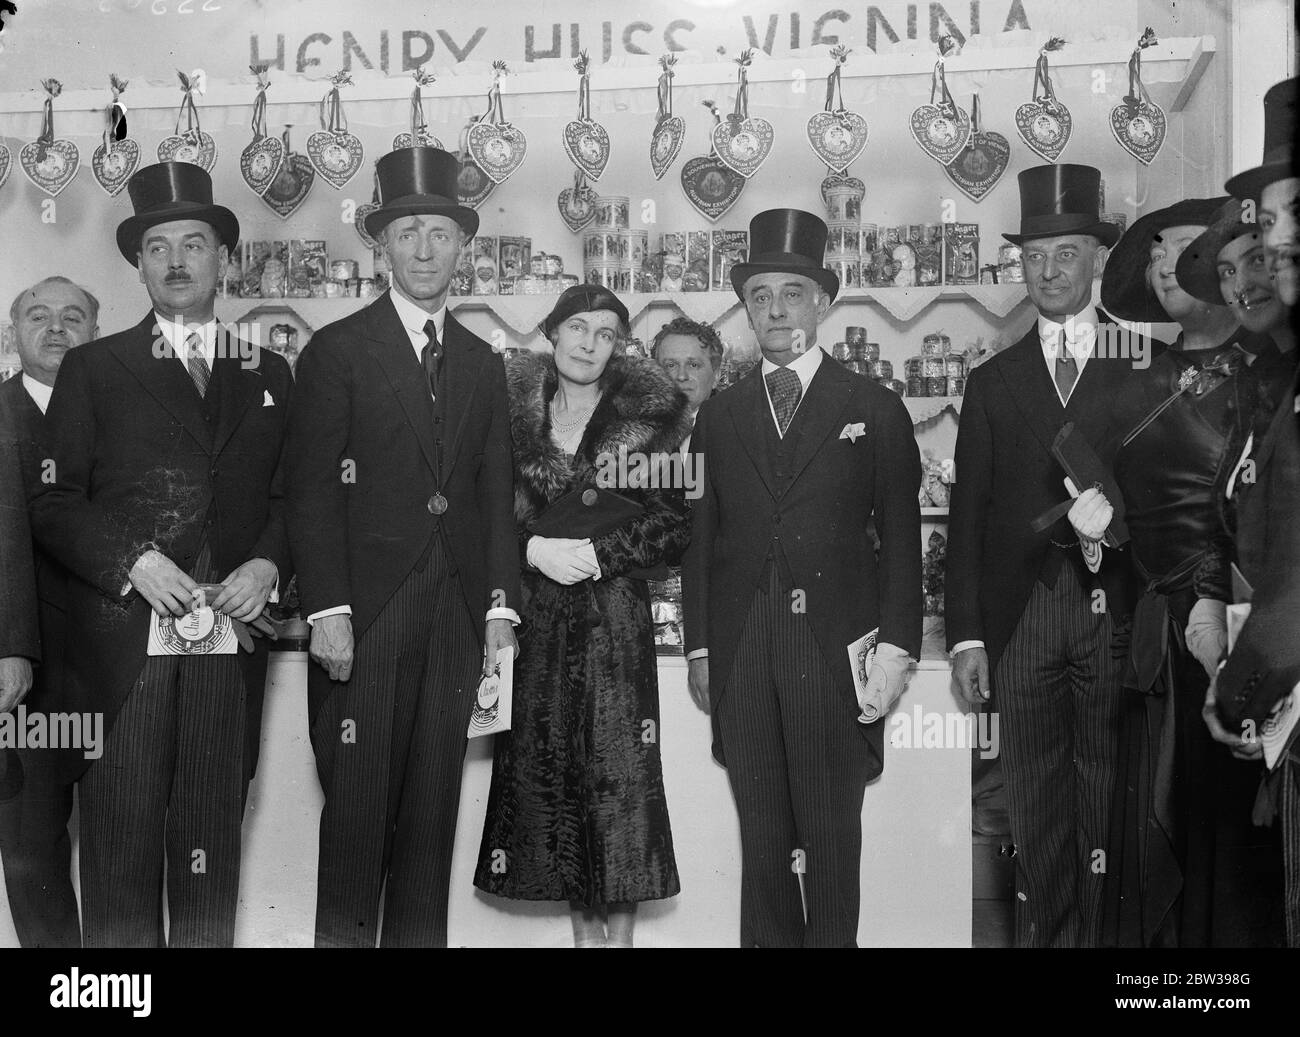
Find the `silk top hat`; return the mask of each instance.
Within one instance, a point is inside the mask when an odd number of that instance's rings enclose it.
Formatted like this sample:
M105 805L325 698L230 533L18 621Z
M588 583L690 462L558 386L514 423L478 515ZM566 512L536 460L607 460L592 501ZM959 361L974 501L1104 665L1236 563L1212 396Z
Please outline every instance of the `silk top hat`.
M233 251L239 239L239 222L229 209L213 203L211 178L207 171L192 163L177 161L168 161L147 166L137 171L128 182L128 190L135 214L121 223L115 232L119 250L128 261L136 265L144 232L153 226L181 220L198 220L210 224L229 251Z
M1228 197L1187 200L1142 216L1124 233L1108 258L1102 278L1101 301L1106 312L1130 321L1167 322L1172 320L1158 300L1149 283L1150 251L1158 235L1168 228L1183 226L1208 228L1216 219Z
M421 214L446 216L456 221L463 229L467 238L475 236L479 225L479 216L474 210L459 203L457 186L460 164L456 156L441 149L427 146L398 149L383 156L377 163L376 170L381 207L365 216L365 230L375 239L389 223L396 219Z
M1235 198L1229 198L1221 207L1215 219L1206 230L1186 248L1180 257L1175 269L1176 280L1182 289L1199 300L1218 305L1227 305L1222 292L1218 270L1218 255L1225 245L1240 237L1251 235L1261 244L1262 238L1257 223L1242 222L1242 203Z
M828 229L824 221L815 215L801 210L784 208L764 211L752 218L749 229L749 257L747 262L735 265L730 272L731 284L742 301L745 281L754 275L772 272L785 272L803 275L817 282L828 294L833 302L839 288L838 276L823 266Z
M1296 176L1293 146L1297 89L1297 79L1293 78L1274 85L1266 93L1264 99L1265 132L1264 153L1261 165L1238 174L1226 182L1225 190L1236 198L1258 198L1264 187L1278 180Z
M1021 210L1021 224L1019 233L1002 235L1009 241L1018 245L1030 240L1078 234L1093 235L1104 246L1109 247L1115 244L1121 233L1118 226L1102 221L1100 217L1100 170L1090 166L1064 163L1040 165L1021 171L1018 176Z

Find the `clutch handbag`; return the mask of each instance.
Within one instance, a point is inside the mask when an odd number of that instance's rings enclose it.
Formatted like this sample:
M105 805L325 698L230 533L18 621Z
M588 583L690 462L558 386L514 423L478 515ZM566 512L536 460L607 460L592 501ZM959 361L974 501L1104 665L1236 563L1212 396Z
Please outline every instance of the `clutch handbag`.
M645 510L642 505L611 490L594 487L574 489L557 499L545 511L528 523L527 530L536 535L551 538L596 539L641 516ZM669 575L667 565L662 565L646 569L634 569L625 574L628 578L650 580L663 580Z

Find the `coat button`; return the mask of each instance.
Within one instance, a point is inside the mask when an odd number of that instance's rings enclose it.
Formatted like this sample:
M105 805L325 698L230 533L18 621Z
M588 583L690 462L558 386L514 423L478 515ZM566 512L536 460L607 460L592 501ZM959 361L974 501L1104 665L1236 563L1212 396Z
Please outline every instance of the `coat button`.
M581 498L584 505L590 507L594 506L597 502L598 496L596 489L588 488L583 493Z
M440 494L442 493L437 493L429 499L427 505L428 511L435 516L439 516L446 512L448 505L447 499Z

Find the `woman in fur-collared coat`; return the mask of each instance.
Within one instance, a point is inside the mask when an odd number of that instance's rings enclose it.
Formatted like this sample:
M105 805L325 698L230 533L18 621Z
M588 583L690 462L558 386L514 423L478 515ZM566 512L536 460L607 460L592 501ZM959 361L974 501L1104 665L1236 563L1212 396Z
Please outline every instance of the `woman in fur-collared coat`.
M622 355L629 332L627 310L604 288L582 285L565 291L542 326L555 350L516 357L507 367L515 464L515 513L526 565L519 657L515 665L512 732L497 736L491 789L475 884L487 892L513 899L569 901L577 946L630 946L637 902L674 896L679 890L660 760L656 655L645 570L678 561L690 534L683 488L632 488L597 477L602 457L669 455L677 449L689 426L686 399L657 365ZM639 516L596 538L530 536L527 526L567 492L603 486L643 506Z

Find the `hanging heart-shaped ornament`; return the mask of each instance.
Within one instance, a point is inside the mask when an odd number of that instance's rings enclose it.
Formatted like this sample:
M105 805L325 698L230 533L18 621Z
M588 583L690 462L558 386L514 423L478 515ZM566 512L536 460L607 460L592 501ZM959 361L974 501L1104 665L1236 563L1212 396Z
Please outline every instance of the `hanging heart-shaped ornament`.
M360 140L353 134L345 130L334 131L324 130L312 133L307 139L307 154L313 167L329 185L339 191L358 173L364 161L364 149Z
M833 112L825 111L815 113L807 122L807 134L810 146L821 162L837 173L843 172L863 151L867 142L868 130L865 119L853 111L842 110Z
M458 197L461 204L476 209L493 191L497 185L471 157L462 151L457 183Z
M1129 94L1110 112L1110 126L1113 134L1122 147L1145 165L1149 165L1161 149L1167 133L1167 120L1164 110L1150 98L1141 79L1141 51L1157 42L1154 31L1148 26L1129 60Z
M595 194L586 182L585 175L577 170L573 186L564 188L558 195L557 203L561 217L571 232L576 233L590 224L597 214L597 202Z
M287 157L283 142L277 137L263 137L249 142L241 154L240 161L241 175L247 185L255 194L264 195L281 171L285 163Z
M12 158L9 149L0 141L0 188L2 188L7 180L12 166Z
M770 122L760 117L752 117L739 120L729 115L724 121L713 129L712 139L718 158L726 165L746 179L753 176L770 154L774 141L774 131Z
M1069 142L1072 131L1072 118L1069 111L1061 102L1046 100L1022 103L1016 110L1015 119L1020 136L1031 149L1049 162L1055 162Z
M213 168L218 153L212 137L204 131L195 130L180 134L174 134L164 138L158 146L157 153L160 162L179 161L195 164L208 171Z
M576 168L593 181L598 181L608 162L611 152L609 135L603 126L591 120L572 120L566 124L563 133L563 142L566 153Z
M861 204L866 192L866 185L860 178L847 176L841 173L832 172L821 181L821 194L828 213L834 219L855 220L860 218ZM832 198L844 197L844 201L838 205ZM856 209L856 215L850 215L850 209Z
M1000 133L981 129L979 94L975 94L971 107L972 131L968 144L945 170L947 177L973 201L978 202L996 186L1004 174L1009 164L1010 142Z
M916 107L910 118L910 129L914 138L923 151L944 166L950 164L968 143L971 126L970 116L958 107L947 87L944 69L944 58L955 45L951 37L946 35L939 39L940 55L933 69L930 103Z
M92 154L92 170L97 181L110 197L118 194L138 167L141 153L137 142L128 137L120 141L99 145Z
M527 143L523 133L508 123L496 123L479 120L469 131L468 145L470 154L475 164L496 184L503 183L522 163L526 154Z
M396 150L418 146L429 146L443 150L443 144L440 139L430 133L426 127L419 127L414 137L410 132L403 132L398 134L393 138L392 149Z
M283 136L285 163L261 199L282 219L286 219L302 205L311 190L317 173L308 157L290 150L289 131L287 127Z
M37 139L24 145L20 152L19 161L29 180L52 197L56 196L75 178L80 162L79 151L72 141L54 138L53 100L60 95L62 87L58 80L49 79L41 81L47 95L45 99L42 130Z
M732 208L744 189L746 179L714 156L692 158L684 164L680 176L682 186L688 200L694 208L709 220L715 222Z
M378 210L381 206L374 202L358 205L354 211L354 225L358 235L367 248L373 250L378 244L365 228L365 219L372 213Z
M650 159L655 178L660 180L679 155L684 141L685 129L684 120L676 116L669 116L658 123L652 137L650 147Z

